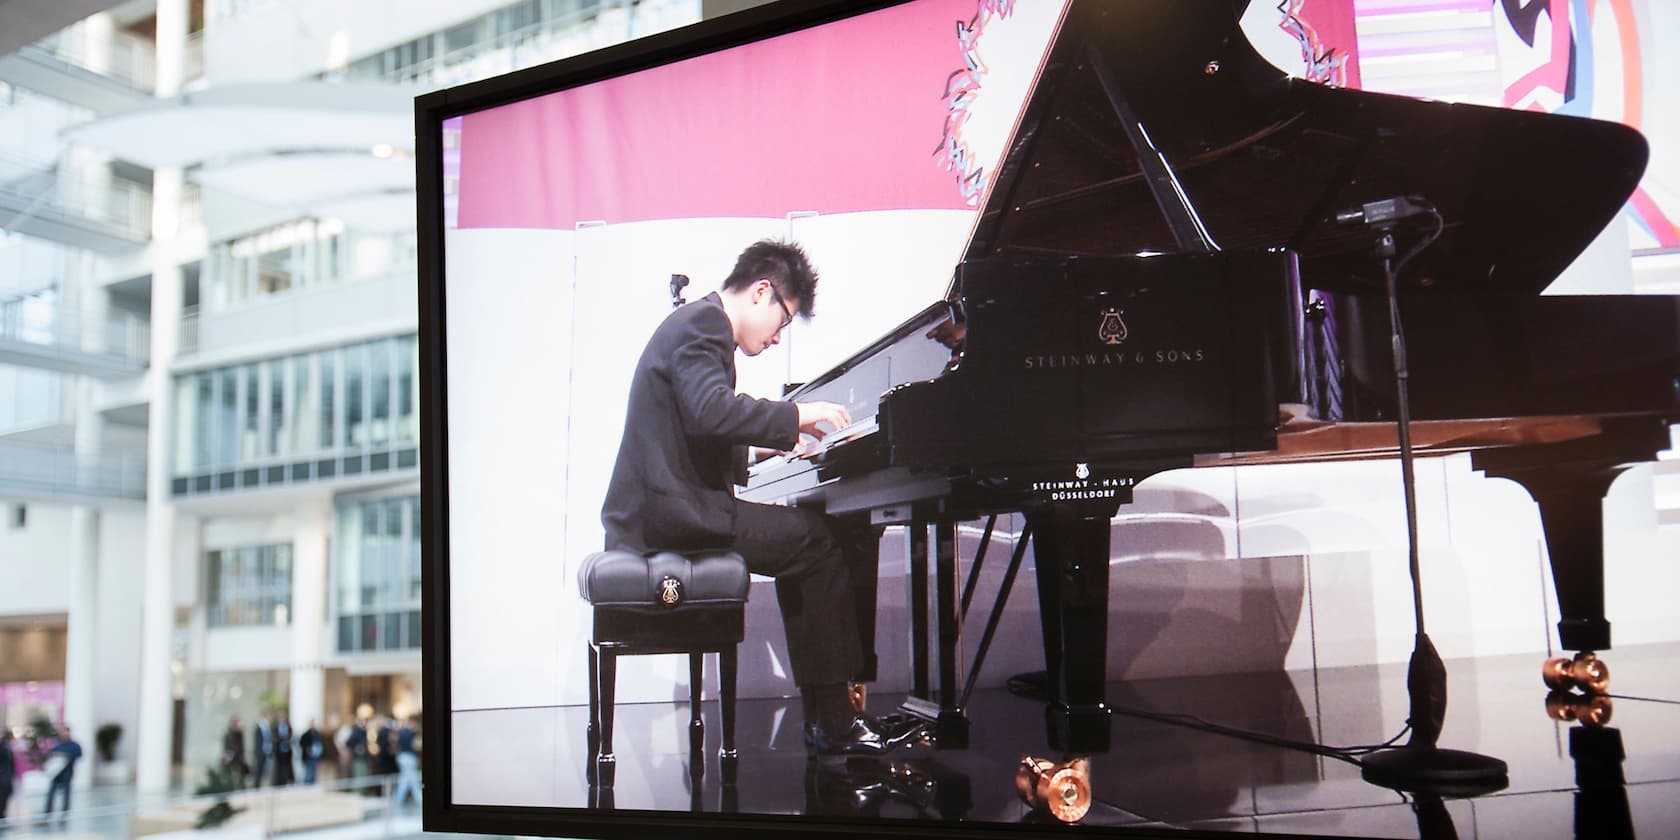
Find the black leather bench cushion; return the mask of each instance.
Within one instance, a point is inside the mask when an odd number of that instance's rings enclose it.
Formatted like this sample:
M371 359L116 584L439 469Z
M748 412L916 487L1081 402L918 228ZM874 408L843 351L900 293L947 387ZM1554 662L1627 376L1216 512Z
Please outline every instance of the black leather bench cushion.
M626 551L602 551L589 555L578 571L579 592L585 600L596 606L661 604L663 581L669 577L680 582L681 599L676 606L685 604L742 602L746 601L750 580L743 559L735 552L714 550L686 555L670 552L657 552L648 556Z

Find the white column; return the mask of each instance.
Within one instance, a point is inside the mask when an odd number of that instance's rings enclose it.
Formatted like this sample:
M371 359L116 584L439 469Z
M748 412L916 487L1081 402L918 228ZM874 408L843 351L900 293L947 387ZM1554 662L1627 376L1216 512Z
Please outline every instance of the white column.
M100 511L92 505L78 504L71 507L68 540L68 596L65 689L65 722L92 759L97 720L94 712L98 629L98 583ZM95 382L87 376L66 377L74 410L74 446L75 484L80 492L89 493L98 475L97 464L102 448L104 421L95 404ZM70 274L66 302L81 325L80 347L87 350L102 349L102 337L95 323L103 323L105 292L93 285L87 259L66 259L66 269ZM94 779L94 760L89 760L86 772L76 775L73 785L85 790Z
M69 558L69 592L66 641L65 705L64 718L75 739L82 744L89 758L93 758L96 723L94 716L95 660L98 603L96 582L97 576L99 529L99 511L89 505L75 505L70 511ZM74 784L79 790L88 787L94 777L92 767L95 761L88 761L83 772L74 776Z
M180 169L154 170L150 366L148 373L148 398L146 549L142 607L140 698L136 753L137 787L142 792L166 792L170 781L170 759L173 736L172 645L175 620L172 579L176 516L170 497L172 422L172 390L169 369L177 349L182 295L182 276L175 248L182 180ZM170 98L179 92L188 19L187 0L158 0L156 7L157 95Z
M295 512L294 537L292 551L292 668L290 682L290 717L294 730L301 733L312 718L323 725L324 685L322 666L324 633L328 543L331 526L331 503L325 499L314 499L299 504Z

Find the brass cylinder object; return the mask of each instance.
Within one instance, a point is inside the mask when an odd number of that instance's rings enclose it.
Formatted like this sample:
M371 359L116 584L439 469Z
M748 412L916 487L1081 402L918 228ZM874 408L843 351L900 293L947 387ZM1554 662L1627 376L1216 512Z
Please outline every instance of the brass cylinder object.
M1544 683L1550 688L1558 690L1577 688L1592 694L1607 693L1610 676L1608 665L1591 652L1580 652L1572 659L1562 658L1549 659L1543 664L1542 675Z
M1611 717L1613 706L1611 698L1600 694L1579 694L1563 690L1554 690L1547 695L1546 704L1548 715L1554 719L1565 722L1579 722L1584 725L1594 727L1601 727L1607 724Z
M1017 790L1024 802L1033 809L1047 812L1059 821L1067 823L1076 822L1084 817L1093 803L1090 782L1090 758L1078 757L1059 764L1043 758L1023 756L1016 777Z
M848 693L851 704L855 711L860 712L866 711L866 705L867 697L866 684L855 682L848 685Z

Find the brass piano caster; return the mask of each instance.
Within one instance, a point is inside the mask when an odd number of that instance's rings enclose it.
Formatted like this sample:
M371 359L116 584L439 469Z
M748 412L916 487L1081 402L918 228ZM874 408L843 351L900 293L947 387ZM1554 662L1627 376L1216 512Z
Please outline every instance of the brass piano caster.
M1607 724L1611 717L1613 704L1610 697L1600 694L1579 694L1563 690L1553 690L1546 696L1546 707L1548 715L1556 720L1564 722L1579 722L1585 726L1601 727Z
M1608 688L1610 673L1607 664L1590 651L1584 651L1576 654L1572 660L1567 658L1553 658L1544 662L1542 674L1545 685L1553 689L1566 691L1572 688L1578 688L1590 694L1604 694Z
M1045 811L1059 821L1066 823L1076 822L1085 816L1093 802L1090 784L1090 758L1077 757L1060 764L1031 756L1023 756L1016 778L1016 787L1024 802L1036 810Z

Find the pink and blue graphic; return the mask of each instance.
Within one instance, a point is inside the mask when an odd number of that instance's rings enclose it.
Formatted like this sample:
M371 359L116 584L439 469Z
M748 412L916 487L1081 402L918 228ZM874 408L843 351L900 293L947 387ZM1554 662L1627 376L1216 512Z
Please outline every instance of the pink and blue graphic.
M1277 7L1280 17L1279 28L1300 43L1303 76L1306 80L1340 87L1359 88L1361 84L1358 60L1356 21L1353 6L1346 0L1278 0Z
M1673 171L1664 155L1674 139L1651 135L1660 126L1673 124L1676 63L1654 42L1659 5L1674 15L1673 3L1640 3L1628 0L1497 0L1496 25L1506 27L1521 46L1501 56L1508 68L1504 102L1509 107L1615 120L1646 132L1652 142L1653 160L1644 182L1629 200L1629 214L1657 248L1680 248L1680 199L1665 180Z

